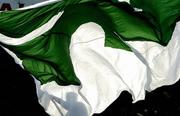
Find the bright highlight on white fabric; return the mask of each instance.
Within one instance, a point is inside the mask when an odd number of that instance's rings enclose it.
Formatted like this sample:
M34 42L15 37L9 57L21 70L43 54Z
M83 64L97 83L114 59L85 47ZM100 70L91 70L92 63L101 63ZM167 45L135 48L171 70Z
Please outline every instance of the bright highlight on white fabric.
M120 2L125 2L130 3L130 0L117 0Z
M45 0L45 1L38 3L37 3L33 5L27 6L22 8L16 9L19 10L24 10L36 8L40 7L54 3L59 1L63 1L61 0Z

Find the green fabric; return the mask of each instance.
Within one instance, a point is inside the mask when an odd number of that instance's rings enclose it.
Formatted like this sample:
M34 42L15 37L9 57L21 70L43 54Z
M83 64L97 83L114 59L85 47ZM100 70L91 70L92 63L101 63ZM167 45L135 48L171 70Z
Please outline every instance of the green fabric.
M8 47L12 50L16 52L19 57L23 60L23 65L27 71L31 72L37 79L41 81L42 84L46 83L52 80L56 81L58 84L62 85L66 85L70 84L79 85L80 83L78 79L76 77L69 54L69 48L68 50L69 44L69 38L63 34L57 33L59 34L52 33L49 31L43 35L33 40L22 45L16 46L6 46Z
M175 22L179 16L179 0L174 0L173 2L169 0L158 2L156 0L152 0L152 3L147 0L131 0L131 2L134 7L141 8L145 11L141 12L135 12L132 6L126 3L118 3L117 1L101 0L66 0L38 8L20 11L9 11L0 13L0 33L4 34L8 36L17 38L25 35L41 26L46 23L55 15L60 11L64 11L63 15L60 18L56 23L53 28L44 34L24 44L15 46L3 45L13 51L17 54L19 58L23 60L23 65L25 69L35 76L43 84L51 81L55 81L61 85L68 85L70 84L79 85L80 83L74 72L73 66L70 58L69 47L71 36L76 30L82 24L90 22L94 22L100 25L104 29L105 33L105 46L110 47L131 51L131 49L126 43L126 41L151 41L156 42L162 45L167 45L171 37L174 27Z
M133 8L126 3L123 3L111 5L110 3L105 2L101 2L99 5L99 6L111 19L112 23L114 27L114 30L112 30L118 34L118 35L122 37L124 41L137 41L135 40L142 41L149 41L160 42L157 34L154 30L152 25L147 21L139 14L135 12L134 12ZM112 45L111 47L113 47Z
M174 29L176 21L177 21L180 15L180 0L131 0L132 7L133 6L137 8L143 9L143 15L147 17L149 22L155 26L159 33L160 37L160 41L159 43L163 45L167 45L171 38L172 33Z
M42 7L37 8L30 10L24 10L20 11L14 10L10 11L0 12L0 33L1 33L8 36L16 38L22 37L27 34L39 27L46 23L55 15L60 11L62 10L62 6L64 5L64 2L60 2L58 3L49 5Z

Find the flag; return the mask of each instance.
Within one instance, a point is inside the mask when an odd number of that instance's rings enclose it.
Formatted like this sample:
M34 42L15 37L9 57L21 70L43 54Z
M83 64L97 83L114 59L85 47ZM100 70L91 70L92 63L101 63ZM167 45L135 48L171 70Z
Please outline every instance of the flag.
M127 91L132 94L133 102L141 100L145 98L145 91L151 91L161 86L174 84L180 78L180 65L178 61L180 48L179 46L180 40L179 34L180 26L178 19L180 15L180 0L158 0L150 0L152 1L144 0L116 1L96 0L63 0L59 1L54 0L44 2L20 9L10 11L0 12L0 39L1 45L7 52L13 56L16 61L22 68L30 73L36 82L36 86L39 102L49 114L53 116L64 115L87 116L104 111L112 102L118 98L122 91Z

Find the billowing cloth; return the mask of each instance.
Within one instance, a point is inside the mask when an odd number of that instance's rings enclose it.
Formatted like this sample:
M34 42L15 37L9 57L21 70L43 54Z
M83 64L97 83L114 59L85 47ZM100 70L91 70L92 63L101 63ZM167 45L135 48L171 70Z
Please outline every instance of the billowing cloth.
M145 91L151 91L161 86L173 84L179 80L180 76L180 64L178 60L180 57L180 23L178 19L180 15L180 0L157 0L151 0L151 2L147 0L114 1L106 0L52 0L26 7L21 9L3 12L0 12L0 39L1 45L8 53L12 55L18 64L25 70L29 71L36 83L37 92L40 104L45 108L46 112L53 116L65 115L72 116L89 116L104 111L112 102L118 98L122 91L127 91L132 94L133 102L144 99L145 97Z

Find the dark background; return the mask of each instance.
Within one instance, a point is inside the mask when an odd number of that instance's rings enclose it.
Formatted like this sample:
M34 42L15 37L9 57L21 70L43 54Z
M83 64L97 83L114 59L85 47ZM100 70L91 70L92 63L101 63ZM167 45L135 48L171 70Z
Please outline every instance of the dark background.
M22 70L14 61L12 57L10 57L1 47L0 49L0 107L0 116L48 116L44 111L44 110L38 103L35 86L33 79L29 76L27 72ZM133 104L132 103L131 95L127 92L123 92L119 98L106 109L103 113L99 114L95 114L94 116L180 116L180 93L179 95L180 89L180 82L177 82L176 84L169 86L159 88L152 92L146 94L146 99Z

